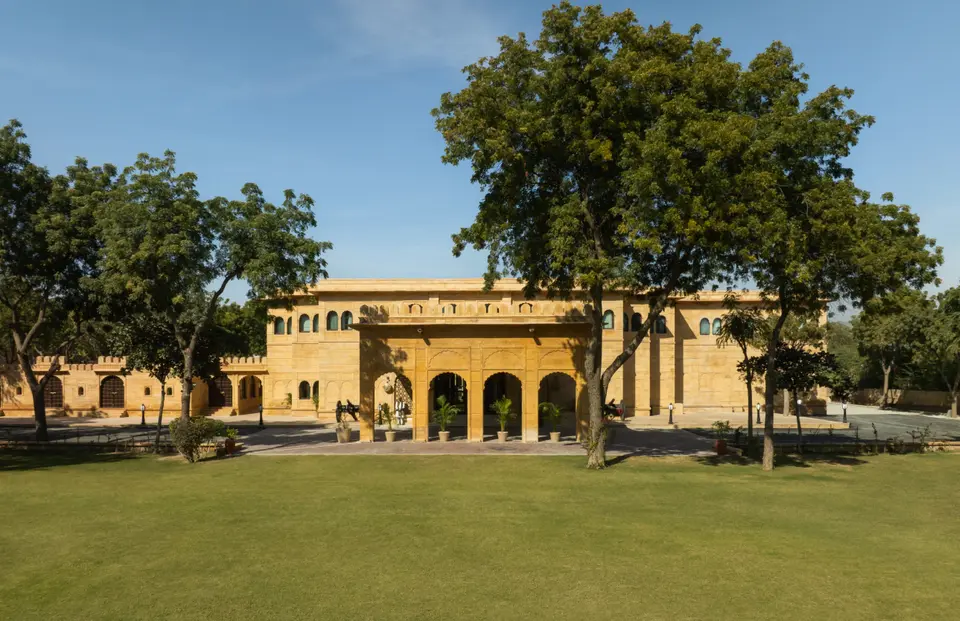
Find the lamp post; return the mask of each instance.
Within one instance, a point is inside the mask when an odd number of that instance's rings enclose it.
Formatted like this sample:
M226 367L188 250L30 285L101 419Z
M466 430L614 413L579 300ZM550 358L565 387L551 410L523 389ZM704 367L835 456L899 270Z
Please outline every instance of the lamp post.
M259 427L262 428L264 427L263 416L263 407L262 403L258 406L259 418Z
M842 421L847 424L847 404L845 400L843 400L841 406L842 406L842 410L843 416Z
M145 404L142 403L140 408L141 414L141 421L140 425L143 426L147 425L146 424L145 419Z
M758 402L755 407L756 411L756 424L759 425L762 423L761 418L761 406Z
M673 425L674 423L673 418L673 414L674 406L672 402L668 404L668 408L669 416L668 424Z
M797 411L797 416L801 416L802 414L801 408L802 404L802 402L800 398L799 397L796 401Z

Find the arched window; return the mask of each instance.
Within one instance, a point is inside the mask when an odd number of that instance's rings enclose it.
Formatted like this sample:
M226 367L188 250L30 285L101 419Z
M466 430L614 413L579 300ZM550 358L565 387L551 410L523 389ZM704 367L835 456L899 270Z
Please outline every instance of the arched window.
M145 387L144 390L144 396L150 396L151 394L151 388L149 387Z
M602 325L603 329L608 330L614 329L614 325L615 321L613 311L608 310L603 313L603 321Z
M349 329L353 322L353 317L351 311L344 311L341 316L341 329L345 330Z
M274 335L285 335L285 323L283 318L278 317L274 321Z
M667 334L667 322L665 317L659 316L656 322L656 334Z
M173 388L171 387L167 387L166 390L166 395L168 396L172 396L173 394Z
M100 386L100 408L123 408L125 404L124 385L122 380L116 376L108 376L102 382Z
M299 321L299 332L304 333L310 332L311 325L309 316L305 314L301 314Z
M712 325L713 335L719 335L722 327L722 323L720 318L715 318Z
M700 335L710 335L710 321L706 318L702 318L700 322L699 331Z
M80 386L82 387L78 387L78 396L84 396L85 393L84 388L85 387Z
M528 302L520 303L519 310L519 314L532 314L533 310L532 304Z
M329 311L326 317L326 331L337 331L339 328L339 319L338 314L334 311Z
M23 391L21 386L17 386L16 389L16 395L18 395L18 396L23 394Z
M310 384L306 381L301 381L299 385L298 398L302 400L306 400L310 398Z
M626 313L623 313L622 320L622 327L624 332L627 332L629 329L629 325L628 318Z
M633 313L631 317L631 331L635 332L639 332L642 328L642 318L640 313Z
M312 325L312 331L316 333L317 332L319 332L320 326L320 318L318 314L317 314L313 316Z
M51 376L48 380L44 387L43 402L45 408L63 408L64 403L62 382L59 377Z
M408 306L408 310L411 315L422 315L422 305L418 304L411 304Z
M287 318L286 325L287 334L293 334L292 316L291 318Z
M315 399L319 399L319 381L315 381L313 384L312 391L312 397Z

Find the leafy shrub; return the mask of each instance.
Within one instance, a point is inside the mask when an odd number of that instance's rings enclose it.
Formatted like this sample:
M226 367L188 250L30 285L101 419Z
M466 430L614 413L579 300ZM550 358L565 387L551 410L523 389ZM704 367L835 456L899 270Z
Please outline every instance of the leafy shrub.
M731 430L731 426L729 421L717 420L712 425L713 430L717 439L720 440L725 440L729 434Z
M539 404L538 409L543 417L549 420L553 432L558 431L558 426L561 420L561 411L557 405L551 402L543 402Z
M171 421L169 426L171 440L178 452L192 464L199 460L203 446L218 437L226 437L227 429L223 422L215 419L202 417L196 417L185 421L178 418Z

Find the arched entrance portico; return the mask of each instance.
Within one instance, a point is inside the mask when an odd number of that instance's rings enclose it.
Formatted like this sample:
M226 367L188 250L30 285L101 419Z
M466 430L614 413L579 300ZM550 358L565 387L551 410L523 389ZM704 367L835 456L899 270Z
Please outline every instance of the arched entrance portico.
M429 428L431 433L439 429L433 421L432 412L437 406L437 398L442 395L446 397L448 402L452 403L459 408L459 412L452 424L447 426L447 430L451 432L451 439L465 439L467 435L468 407L468 399L467 382L462 376L451 372L437 374L431 381L428 398L428 412L430 417Z
M238 399L237 410L239 414L257 413L262 402L263 392L262 382L257 376L249 375L240 378L238 388Z
M510 372L498 372L489 376L484 383L483 400L483 440L495 439L500 428L499 418L493 410L493 403L504 396L511 401L511 407L514 417L508 421L506 429L510 437L518 439L522 436L522 418L523 406L522 381Z
M576 381L569 374L561 372L553 372L543 377L540 382L537 401L538 405L545 402L550 402L556 405L562 414L558 428L562 436L575 436L577 423L576 416ZM552 428L551 422L541 416L539 422L539 436L543 438L547 437Z

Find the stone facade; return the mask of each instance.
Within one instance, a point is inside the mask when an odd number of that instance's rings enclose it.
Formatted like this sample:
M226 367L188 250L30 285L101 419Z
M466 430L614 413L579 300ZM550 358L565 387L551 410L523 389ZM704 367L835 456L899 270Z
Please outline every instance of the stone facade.
M503 394L512 399L518 415L509 428L526 441L535 441L546 432L538 420L537 404L544 400L556 401L566 413L561 425L567 433L579 432L583 407L583 347L589 330L581 302L552 300L542 296L526 299L519 284L505 281L485 292L480 279L328 279L291 298L287 306L274 309L267 330L267 357L223 360L224 378L212 383L198 382L191 399L196 413L236 410L241 414L255 412L262 402L265 415L304 416L332 422L337 402L361 405L360 433L363 440L373 439L373 412L383 403L405 407L416 440L426 440L433 429L428 416L438 394L449 394L463 406L453 432L476 442L492 435L497 427L489 408L490 401ZM675 416L687 411L743 412L747 400L735 367L741 355L736 347L718 348L715 331L723 314L722 293L708 292L676 300L663 314L663 321L612 380L606 399L623 405L627 416L665 415L672 402ZM123 359L102 357L96 364L66 365L58 372L66 413L81 414L92 408L114 417L124 409L136 416L141 403L154 412L159 402L159 383L141 373L122 375ZM603 302L608 318L603 351L604 365L619 353L649 309L646 300L611 292ZM15 371L7 369L0 387L1 407L7 412L32 409L29 391L23 383L20 395ZM123 386L120 408L116 399L104 404L104 383ZM179 382L169 384L166 409L177 411L180 398ZM743 303L759 303L759 296L746 294Z

